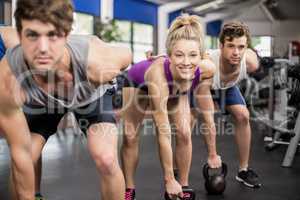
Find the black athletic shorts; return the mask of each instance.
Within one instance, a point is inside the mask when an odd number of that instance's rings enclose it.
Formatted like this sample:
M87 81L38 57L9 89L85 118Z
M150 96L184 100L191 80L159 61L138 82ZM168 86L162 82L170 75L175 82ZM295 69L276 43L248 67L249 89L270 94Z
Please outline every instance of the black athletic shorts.
M112 100L112 96L114 93L114 89L109 89L104 95L93 102L89 104L82 107L77 108L73 110L63 109L51 109L43 106L29 105L25 105L23 109L30 131L31 132L39 134L43 136L47 142L47 140L49 137L57 132L57 127L60 121L64 115L68 112L73 112L76 119L81 130L85 133L90 125L102 122L116 123L115 116L113 112Z

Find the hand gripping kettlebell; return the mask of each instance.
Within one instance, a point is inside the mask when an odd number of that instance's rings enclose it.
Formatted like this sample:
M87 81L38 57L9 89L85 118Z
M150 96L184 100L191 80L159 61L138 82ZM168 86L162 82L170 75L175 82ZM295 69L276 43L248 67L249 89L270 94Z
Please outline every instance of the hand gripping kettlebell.
M205 179L205 189L206 189L208 194L217 195L219 195L223 193L226 187L226 182L225 178L227 174L227 165L224 163L222 163L222 165L221 172L217 174L213 174L211 175L209 174L209 170L211 169L207 163L203 166L203 175Z

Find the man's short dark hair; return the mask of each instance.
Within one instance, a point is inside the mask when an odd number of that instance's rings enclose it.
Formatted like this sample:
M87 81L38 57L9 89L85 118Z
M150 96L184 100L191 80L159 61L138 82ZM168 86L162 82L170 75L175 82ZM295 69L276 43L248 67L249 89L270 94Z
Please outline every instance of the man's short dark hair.
M22 29L22 20L38 20L44 23L49 23L54 25L57 30L60 34L65 33L66 35L69 34L72 28L73 18L73 6L71 0L17 0L16 10L14 14L16 22L17 31L20 33Z
M247 40L247 43L248 47L251 46L251 38L249 29L247 25L241 22L229 22L224 24L219 37L219 40L221 44L224 44L226 39L227 40L231 41L235 38L238 38L244 36L246 36Z

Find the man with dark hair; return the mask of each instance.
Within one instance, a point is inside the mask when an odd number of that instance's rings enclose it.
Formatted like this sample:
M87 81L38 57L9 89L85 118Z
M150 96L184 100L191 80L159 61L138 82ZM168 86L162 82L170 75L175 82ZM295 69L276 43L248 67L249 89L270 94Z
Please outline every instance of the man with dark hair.
M33 163L37 163L44 145L49 137L56 132L57 125L64 114L72 111L78 121L83 122L80 127L82 131L86 132L88 140L88 149L101 176L101 199L119 200L123 198L125 185L123 175L119 166L117 155L117 130L111 103L111 95L105 91L113 86L106 84L131 63L132 56L129 50L110 46L93 36L69 36L73 20L73 7L70 0L18 0L15 13L16 22L20 44L13 48L7 50L5 57L0 61L0 97L0 126L9 145L11 157L12 176L17 200L34 200L34 174Z
M244 99L237 85L240 80L247 78L247 74L255 71L259 68L257 54L248 48L251 44L251 40L249 28L244 23L238 22L231 22L224 24L219 37L220 44L219 49L208 51L208 55L216 65L217 69L213 79L212 89L214 94L215 100L222 109L224 108L232 115L234 120L236 141L238 146L239 160L239 171L236 177L236 179L247 186L257 188L261 186L259 182L257 174L253 170L249 168L248 164L250 155L251 131L249 120L249 113Z

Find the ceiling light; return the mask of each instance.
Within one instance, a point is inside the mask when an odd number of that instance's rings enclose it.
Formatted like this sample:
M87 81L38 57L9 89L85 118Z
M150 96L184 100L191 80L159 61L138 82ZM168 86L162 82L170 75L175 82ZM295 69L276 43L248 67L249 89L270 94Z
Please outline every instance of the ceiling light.
M215 9L219 7L219 4L224 3L224 0L215 0L210 2L209 2L205 4L203 4L194 8L193 9L194 12L200 12L209 8L215 8Z

